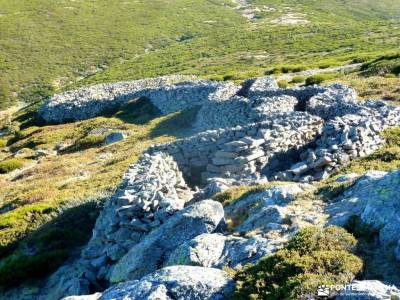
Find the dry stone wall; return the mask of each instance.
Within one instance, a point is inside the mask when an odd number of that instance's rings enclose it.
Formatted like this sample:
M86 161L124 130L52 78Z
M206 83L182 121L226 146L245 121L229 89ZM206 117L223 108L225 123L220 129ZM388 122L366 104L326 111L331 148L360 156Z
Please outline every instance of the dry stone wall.
M88 119L102 114L104 111L118 107L127 102L134 99L143 97L149 99L162 113L166 114L200 105L208 99L209 95L227 84L217 82L193 80L188 81L188 77L178 76L169 76L164 77L123 82L111 84L100 84L55 95L46 101L37 113L46 121L59 123L67 121L71 121Z
M191 199L192 193L185 183L175 162L166 154L161 153L151 156L146 154L135 164L130 167L124 177L124 181L119 190L110 200L97 221L92 239L82 254L83 258L89 261L95 270L98 281L103 279L109 271L110 266L122 257L148 233L162 224L172 215L183 208L187 200Z
M223 177L240 179L246 177L258 177L262 174L270 174L277 166L277 162L274 158L277 154L287 153L292 149L293 153L288 155L294 156L299 149L314 140L321 130L323 123L320 118L301 112L277 113L270 116L269 120L245 126L239 126L232 128L207 131L196 135L190 138L162 145L158 145L150 148L149 153L165 152L170 154L178 164L183 173L194 182L204 182L211 177Z

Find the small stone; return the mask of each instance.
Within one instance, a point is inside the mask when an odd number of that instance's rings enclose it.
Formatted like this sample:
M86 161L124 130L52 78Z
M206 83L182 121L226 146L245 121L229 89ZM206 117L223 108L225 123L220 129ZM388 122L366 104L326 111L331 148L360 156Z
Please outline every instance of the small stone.
M301 162L292 166L290 170L291 171L296 175L299 175L305 173L309 168L306 162Z
M109 134L108 134L105 139L105 144L108 145L124 140L126 138L126 134L122 132L114 132Z

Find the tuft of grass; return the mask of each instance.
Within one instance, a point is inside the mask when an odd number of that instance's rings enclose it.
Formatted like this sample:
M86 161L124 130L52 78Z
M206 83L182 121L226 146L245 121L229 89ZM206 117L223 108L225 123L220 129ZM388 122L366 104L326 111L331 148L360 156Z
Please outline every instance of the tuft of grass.
M0 148L6 147L7 145L7 140L3 139L0 138Z
M291 83L295 84L300 83L302 83L307 79L303 76L294 76L291 81Z
M75 151L78 151L87 149L95 147L97 147L103 144L105 139L105 135L89 135L84 137L81 139L79 139L73 147Z
M5 174L15 170L23 167L24 163L23 160L15 158L11 159L8 159L0 162L0 174Z
M313 75L309 77L305 80L305 84L308 85L317 85L322 83L328 80L331 80L340 76L340 74L336 73L322 73L324 74L319 74Z
M281 88L287 88L289 86L289 82L285 80L281 80L277 82L277 83L280 89Z

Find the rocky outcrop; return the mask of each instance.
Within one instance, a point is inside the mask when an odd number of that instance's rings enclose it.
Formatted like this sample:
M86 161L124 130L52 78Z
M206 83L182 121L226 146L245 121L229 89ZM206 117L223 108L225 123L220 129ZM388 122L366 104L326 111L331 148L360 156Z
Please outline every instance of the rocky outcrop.
M258 237L246 238L231 236L225 236L221 234L202 234L191 240L184 243L173 251L165 264L166 266L181 265L187 265L220 268L226 267L237 268L245 265L248 263L255 263L261 258L274 252L277 248L275 244L270 240Z
M218 300L227 299L232 291L234 286L233 282L224 271L217 269L188 266L175 266L158 270L154 273L144 277L141 280L131 281L116 285L100 294L88 296L83 296L83 298L66 298L63 300L72 300L77 299L86 300L98 299L103 300L126 299L133 299L137 300L152 299L168 300L183 299L203 300L207 299L212 300Z
M214 231L224 218L223 208L221 204L217 202L209 200L204 200L186 208L172 217L164 224L149 234L144 240L132 247L126 255L120 259L111 271L110 278L110 282L118 282L140 278L156 270L170 254L177 247L186 241L204 233L210 233Z
M328 207L327 212L332 216L329 223L344 226L351 216L359 216L363 222L378 231L381 243L395 247L400 239L400 203L399 199L400 187L400 171L396 171L387 173L374 171L367 173L355 182L353 186L345 191L337 200L337 201Z

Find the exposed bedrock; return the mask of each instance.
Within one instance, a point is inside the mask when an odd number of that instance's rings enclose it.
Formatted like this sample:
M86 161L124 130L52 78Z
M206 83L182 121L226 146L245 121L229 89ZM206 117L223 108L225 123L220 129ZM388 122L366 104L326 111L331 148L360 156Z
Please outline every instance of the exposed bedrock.
M159 300L192 299L190 300L222 300L228 298L234 288L234 281L223 271L218 269L189 266L175 266L164 268L144 277L140 280L130 281L113 286L102 293L78 297L67 297L62 300L112 300L121 299L144 300L150 299Z
M350 218L355 216L360 217L363 222L378 232L380 242L385 245L390 245L394 250L396 255L398 250L396 247L400 241L400 170L391 172L370 171L361 177L334 202L327 210L330 216L330 223L336 225L342 226L346 224Z

